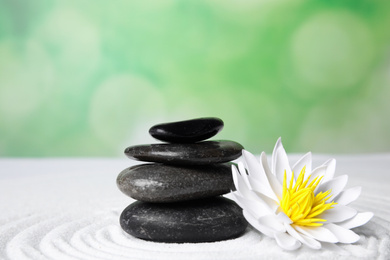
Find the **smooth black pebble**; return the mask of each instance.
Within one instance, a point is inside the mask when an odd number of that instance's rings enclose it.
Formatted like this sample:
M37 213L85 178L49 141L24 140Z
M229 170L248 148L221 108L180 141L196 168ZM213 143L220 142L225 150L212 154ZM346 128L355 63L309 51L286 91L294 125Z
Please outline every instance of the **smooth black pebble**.
M149 162L154 162L177 165L203 165L228 162L236 159L241 156L243 147L241 144L233 141L204 141L204 142L185 144L172 143L170 144L153 144L132 146L125 149L125 155L131 159Z
M224 125L223 121L218 118L210 117L208 118L200 118L182 121L173 122L160 124L154 126L150 128L149 133L152 137L162 141L174 143L192 143L201 141L205 140L214 136L222 130Z
M117 178L117 185L120 190L127 195L137 200L141 201L158 203L165 202L172 202L197 199L216 196L225 194L231 191L234 186L231 171L231 164L221 164L202 166L173 166L161 164L142 164L127 168L120 173Z
M123 230L131 235L141 239L159 242L176 243L183 243L210 242L230 239L235 238L243 234L247 226L247 222L242 213L242 209L234 202L228 199L220 197L211 198L187 202L175 203L159 203L135 202L128 206L122 213L120 217L120 224Z

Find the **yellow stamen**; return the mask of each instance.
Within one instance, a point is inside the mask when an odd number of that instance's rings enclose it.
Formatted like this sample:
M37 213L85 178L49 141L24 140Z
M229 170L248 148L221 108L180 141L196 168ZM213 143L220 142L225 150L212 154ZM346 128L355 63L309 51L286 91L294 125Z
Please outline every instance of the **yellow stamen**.
M324 192L320 192L316 195L314 195L314 191L319 184L323 177L323 176L314 178L308 185L308 183L311 176L308 176L304 181L305 170L306 172L306 165L301 171L294 186L294 171L292 174L288 188L287 186L287 176L286 171L284 172L283 187L283 194L279 204L282 210L293 222L293 224L304 226L322 226L325 221L327 220L318 218L318 216L327 210L333 208L332 206L338 203L333 202L327 203L327 202L331 197L331 190Z
M307 178L302 184L303 187L306 187L307 184L311 177L311 176L310 174Z
M292 176L290 181L289 190L292 190L292 187L294 179L294 172L292 172ZM285 173L286 175L286 171L285 169Z

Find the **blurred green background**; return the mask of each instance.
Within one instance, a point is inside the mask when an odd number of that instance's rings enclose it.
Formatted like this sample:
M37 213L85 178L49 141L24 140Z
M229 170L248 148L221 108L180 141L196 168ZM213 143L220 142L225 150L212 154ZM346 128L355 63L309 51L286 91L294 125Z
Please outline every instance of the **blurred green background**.
M349 153L390 152L390 0L257 0L240 1L180 0L133 1L129 0L0 0L0 156L121 156L125 147L135 144L157 142L148 135L148 128L157 123L207 116L217 116L225 121L225 129L213 139L231 139L239 142L253 153L271 152L276 139L281 136L288 152Z

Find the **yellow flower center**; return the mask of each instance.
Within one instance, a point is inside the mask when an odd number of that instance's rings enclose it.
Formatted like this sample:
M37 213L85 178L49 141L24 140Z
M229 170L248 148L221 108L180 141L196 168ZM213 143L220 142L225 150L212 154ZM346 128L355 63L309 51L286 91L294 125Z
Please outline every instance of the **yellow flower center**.
M286 170L284 173L282 200L280 202L280 206L283 211L291 220L294 224L304 226L322 226L326 219L316 218L316 217L325 211L332 208L336 203L332 201L331 203L326 203L328 199L330 199L332 195L330 195L331 190L324 192L320 192L316 195L314 195L314 191L323 177L317 177L308 184L311 175L304 182L304 176L306 167L303 167L294 186L293 187L294 176L294 172L292 172L292 176L288 188L287 185L287 181Z

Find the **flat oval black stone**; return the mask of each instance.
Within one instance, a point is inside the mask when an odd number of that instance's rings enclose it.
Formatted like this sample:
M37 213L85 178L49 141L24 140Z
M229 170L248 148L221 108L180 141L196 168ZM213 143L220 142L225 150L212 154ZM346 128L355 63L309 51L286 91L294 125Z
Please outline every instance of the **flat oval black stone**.
M219 197L208 199L177 203L159 203L135 202L128 206L122 213L120 217L120 224L123 230L129 234L138 238L151 241L173 243L184 243L189 242L193 243L200 242L211 242L235 238L243 234L247 226L247 222L243 216L241 208L234 202L225 198Z
M192 143L201 141L205 140L214 136L221 131L224 125L223 121L218 118L210 117L208 118L200 118L182 121L173 122L161 124L156 125L150 128L149 132L151 136L159 140L174 143Z
M204 142L185 144L171 143L173 144L154 144L133 146L126 148L125 155L131 159L149 162L154 162L178 165L202 165L220 163L228 162L241 157L243 146L238 143L231 141L204 141Z
M234 186L232 177L230 164L220 164L214 165L186 167L182 166L173 166L161 164L142 164L125 169L117 176L117 186L123 193L139 201L152 202L173 202L203 198L216 196L228 193Z

